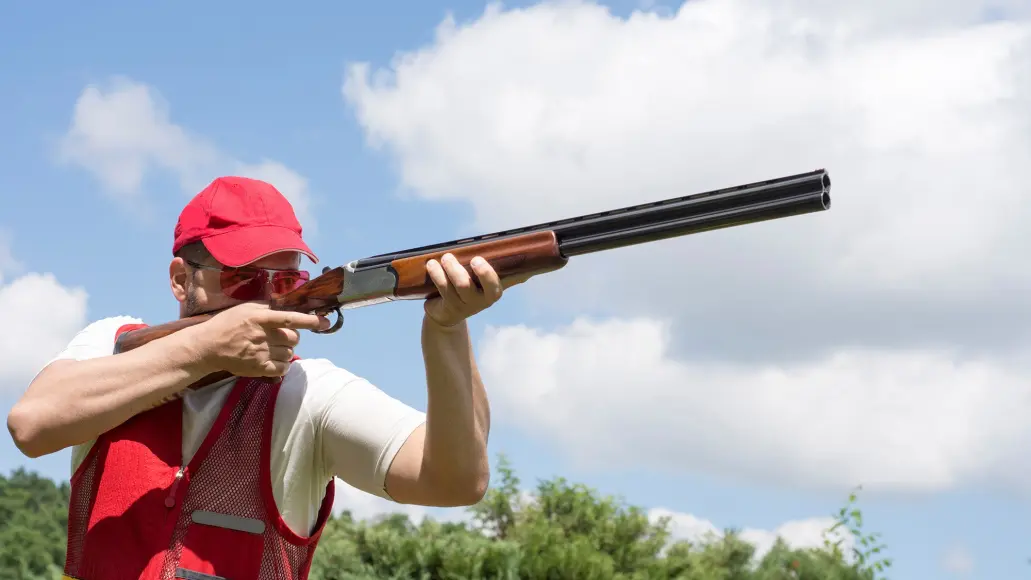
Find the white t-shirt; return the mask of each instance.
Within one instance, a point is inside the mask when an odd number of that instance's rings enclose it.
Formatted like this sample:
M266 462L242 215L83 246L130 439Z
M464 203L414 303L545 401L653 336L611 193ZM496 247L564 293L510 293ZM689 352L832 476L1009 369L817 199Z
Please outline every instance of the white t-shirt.
M390 500L384 488L386 472L397 452L413 431L426 420L424 414L389 396L366 380L336 366L327 359L302 359L294 362L284 378L276 401L271 442L271 474L273 495L282 517L291 529L301 535L308 535L315 524L328 480L334 476L361 490ZM188 462L203 441L231 390L234 378L197 389L187 390L183 398L183 465ZM143 323L139 319L122 316L97 320L78 333L64 350L53 359L83 360L112 354L117 329L124 325ZM75 471L84 459L93 441L72 447L71 473Z

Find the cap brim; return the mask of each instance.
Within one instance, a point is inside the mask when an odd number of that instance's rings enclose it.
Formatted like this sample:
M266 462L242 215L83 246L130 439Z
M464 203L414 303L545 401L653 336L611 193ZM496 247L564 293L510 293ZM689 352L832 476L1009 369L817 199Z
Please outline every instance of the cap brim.
M275 226L257 226L223 233L203 239L204 245L215 259L224 266L235 267L247 265L260 259L279 252L294 251L304 254L314 263L318 263L318 259L300 236L286 228Z

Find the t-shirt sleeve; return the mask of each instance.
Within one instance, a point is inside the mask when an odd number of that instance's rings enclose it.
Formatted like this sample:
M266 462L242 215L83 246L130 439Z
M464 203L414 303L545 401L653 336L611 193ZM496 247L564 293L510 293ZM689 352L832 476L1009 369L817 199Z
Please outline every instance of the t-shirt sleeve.
M125 325L142 323L141 319L125 316L118 316L102 319L91 323L75 335L64 349L47 362L46 366L60 360L70 360L81 361L113 354L115 336L119 328ZM91 440L71 447L71 473L75 472L84 459L95 440Z
M47 363L48 365L58 360L75 360L79 361L113 354L115 336L118 329L125 325L142 323L141 319L125 316L119 316L102 319L90 324L74 336L65 348Z
M356 488L391 501L385 489L385 480L388 469L396 454L414 430L425 422L425 414L390 396L366 380L336 366L326 359L310 359L303 362L308 384L306 406L315 426L316 461L321 463L320 469L327 477L335 476Z

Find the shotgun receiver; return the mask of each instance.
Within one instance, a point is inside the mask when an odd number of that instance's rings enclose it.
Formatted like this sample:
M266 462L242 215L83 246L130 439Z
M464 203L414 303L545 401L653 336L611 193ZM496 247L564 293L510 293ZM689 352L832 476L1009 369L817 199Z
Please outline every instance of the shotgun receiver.
M472 274L470 262L476 255L485 258L501 277L535 275L560 269L574 256L718 229L828 210L830 206L830 177L824 169L749 184L648 203L364 258L330 269L289 293L273 296L269 306L274 309L326 315L335 311L337 319L330 329L312 332L323 334L336 332L343 324L342 310L398 300L425 299L438 294L425 269L426 261L451 253ZM125 333L117 340L115 352L124 352L211 318L216 313L207 313Z

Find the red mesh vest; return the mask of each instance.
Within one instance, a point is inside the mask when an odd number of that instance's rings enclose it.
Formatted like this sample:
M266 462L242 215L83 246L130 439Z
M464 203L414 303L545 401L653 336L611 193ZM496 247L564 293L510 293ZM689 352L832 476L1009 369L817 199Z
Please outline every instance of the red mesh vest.
M334 496L333 481L327 483L326 493L312 534L306 538L293 533L279 515L272 492L270 470L270 446L273 414L280 381L238 379L213 425L189 464L181 467L182 402L179 398L137 415L99 437L71 480L65 577L80 580L169 580L180 578L195 580L229 580L306 579L316 546L329 515ZM119 334L145 325L131 325L118 329Z

